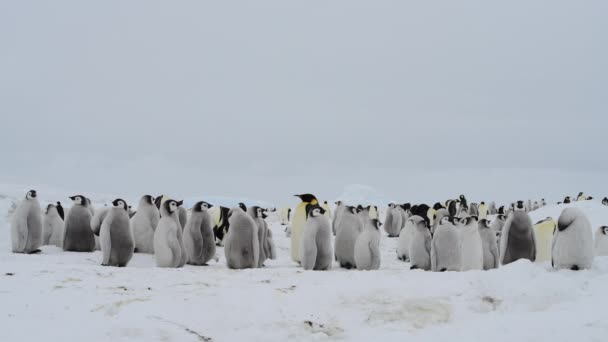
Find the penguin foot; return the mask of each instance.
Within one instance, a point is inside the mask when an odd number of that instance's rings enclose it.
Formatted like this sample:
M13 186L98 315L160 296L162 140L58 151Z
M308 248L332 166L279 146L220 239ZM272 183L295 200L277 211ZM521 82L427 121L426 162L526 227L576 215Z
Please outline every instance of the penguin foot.
M410 267L410 270L414 270L419 269L419 267L415 265L414 265Z
M138 251L138 248L134 248L134 253L138 253L139 249Z
M574 271L578 271L581 269L576 265L575 265L571 267L571 270Z
M344 269L349 269L349 270L353 268L353 265L352 264L347 262L348 263L341 263L341 267L346 268Z
M447 270L447 268L443 268L439 271L442 272L446 272Z
M27 254L37 254L43 252L39 249L37 249L35 250L31 251Z

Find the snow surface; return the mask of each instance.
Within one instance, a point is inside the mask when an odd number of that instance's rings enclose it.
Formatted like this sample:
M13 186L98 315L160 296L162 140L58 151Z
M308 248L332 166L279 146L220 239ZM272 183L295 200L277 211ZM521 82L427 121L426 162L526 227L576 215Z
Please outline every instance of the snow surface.
M409 270L409 264L398 261L395 252L397 239L381 238L382 264L380 271L347 271L336 268L327 272L304 272L290 261L288 240L274 215L270 219L278 251L278 260L268 261L265 269L235 271L226 269L222 247L217 251L221 261L206 267L187 266L182 269L156 269L152 255L136 254L127 269L100 267L101 253L66 253L55 247L43 247L43 253L38 255L10 254L10 228L7 213L15 200L4 193L0 200L0 341L200 341L331 341L336 340L355 341L605 341L608 337L608 320L605 313L608 305L608 258L596 258L593 269L579 272L552 270L548 263L534 264L524 260L489 272L437 273ZM608 222L608 209L595 202L573 203L587 212L594 227ZM534 220L559 214L562 206L549 206L531 214Z

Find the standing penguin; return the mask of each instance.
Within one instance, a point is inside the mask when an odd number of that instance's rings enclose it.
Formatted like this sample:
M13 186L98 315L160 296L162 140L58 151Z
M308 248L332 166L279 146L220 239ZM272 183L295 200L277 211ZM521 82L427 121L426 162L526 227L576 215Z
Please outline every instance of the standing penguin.
M280 221L281 225L287 225L289 222L289 214L290 208L281 208L280 211Z
M329 207L328 201L324 201L322 205L321 206L325 211L325 215L329 218L331 219L332 217L330 206Z
M596 232L595 237L595 255L598 256L608 256L608 226L600 226Z
M379 218L378 211L378 207L376 206L371 206L370 210L369 215L371 219L377 219Z
M447 204L447 208L449 213L451 217L455 217L458 215L459 211L459 201L457 200L449 200Z
M354 256L356 268L359 270L379 270L381 261L380 246L380 236L381 238L380 229L381 223L376 219L365 220L363 231L356 240L355 247Z
M304 270L316 270L321 271L331 269L333 253L332 254L331 237L332 233L328 219L323 208L317 205L307 205L308 218L301 238L300 256L301 264Z
M483 269L486 270L495 269L499 267L499 256L498 245L495 232L490 226L486 219L482 219L478 222L479 228L479 233L482 241L483 249Z
M398 237L401 230L403 224L402 221L403 216L402 215L397 207L394 203L390 203L388 209L386 213L384 228L389 237L393 238Z
M404 261L410 261L409 248L415 232L416 228L416 221L422 217L414 215L409 217L405 224L404 228L401 230L397 244L397 256L399 260Z
M267 228L263 216L264 215L261 208L257 206L253 206L248 209L248 213L253 219L256 223L258 236L259 248L258 267L261 268L264 266L264 262L267 260L266 251L265 247L267 235Z
M441 220L446 217L449 217L449 213L447 209L443 208L439 208L441 209L436 210L435 215L434 213L433 225L431 229L431 234L433 234L434 235L437 228L441 223Z
M171 199L162 202L160 211L161 217L155 230L153 243L154 245L154 253L157 267L166 268L178 268L183 267L186 261L186 255L183 242L183 233L180 225L178 213L179 211L179 205L177 201Z
M479 208L477 204L475 203L471 203L468 212L469 216L475 216L479 217Z
M63 245L63 251L86 252L93 252L95 249L95 236L91 228L91 224L92 216L86 197L80 195L69 197L73 201L73 205L69 210L65 222Z
M591 268L594 259L593 242L593 234L591 230L591 224L583 212L577 208L570 207L563 210L558 220L557 229L554 234L552 250L552 264L555 269L569 269L574 271Z
M571 198L570 196L566 196L563 202L565 204L570 204L571 202Z
M339 220L346 207L344 203L342 201L338 201L334 203L336 204L336 206L332 220L332 232L335 237L336 234L336 228L339 224Z
M603 201L602 199L602 204L606 206L608 206L608 197L604 197Z
M504 225L501 236L500 253L502 265L506 265L521 259L527 259L533 262L536 260L536 240L531 220L529 216L526 212L522 201L518 201L513 211L509 216Z
M435 272L454 271L461 271L461 266L460 235L457 227L458 221L452 217L446 216L441 218L433 236L431 247L431 270Z
M464 195L460 195L459 197L461 209L463 207L468 209L468 202L465 196Z
M19 253L32 254L41 252L39 248L42 244L43 237L41 217L42 213L40 205L37 198L37 193L34 189L27 192L24 200L19 203L13 215L11 227L12 249L13 253Z
M357 239L362 230L362 223L359 215L358 214L359 211L357 207L352 206L348 206L342 214L339 225L336 229L337 233L335 241L335 256L341 267L349 269L356 267L354 257L354 248Z
M409 256L411 265L411 269L421 269L427 271L431 271L431 260L430 255L432 238L426 220L419 216L414 216L410 219L414 224L414 232L408 248Z
M401 227L399 231L401 231L404 227L407 220L412 214L410 211L411 209L411 204L407 203L404 204L398 205L397 205L396 209L398 210L401 215Z
M264 251L266 258L273 260L276 260L276 247L273 238L272 232L268 225L266 221L267 216L265 212L263 212L262 215L262 222L264 226L266 238L263 244Z
M491 215L496 215L497 213L496 205L495 202L491 201L488 207L488 214Z
M64 231L64 214L63 207L59 201L56 205L50 204L48 205L45 213L43 219L44 245L53 245L57 247L62 248L63 239Z
M213 227L213 231L216 241L216 246L223 246L225 237L229 230L229 221L228 216L230 209L225 207L214 207L209 210L212 218Z
M478 216L480 220L482 219L486 219L488 215L488 208L485 203L485 202L482 201L479 206L478 209L479 216L478 214Z
M544 220L540 221L534 225L534 228L536 240L536 262L543 262L551 260L553 235L556 228L556 222L550 217L548 217Z
M299 249L301 244L300 240L302 232L306 223L307 215L306 208L308 204L317 205L318 201L314 195L310 194L303 194L299 195L294 195L302 200L295 209L295 212L291 229L291 256L293 261L299 263L300 261L300 253Z
M125 267L132 258L134 251L134 243L132 230L131 230L129 221L128 207L125 201L121 199L117 199L112 202L113 207L109 209L107 214L103 220L100 231L100 243L103 256L102 266L108 266Z
M502 232L504 225L506 222L506 216L504 215L497 215L495 219L492 221L491 225L491 229L495 232L499 248L499 252L500 252L500 248L501 242Z
M188 265L201 265L206 266L209 261L215 257L216 253L216 248L214 235L212 230L213 226L209 209L213 207L212 205L203 201L196 203L192 209L192 214L185 227L183 237L185 251Z
M178 214L179 222L182 230L182 232L185 227L187 223L188 219L187 210L183 206L184 201L182 200L177 202L179 206L178 209Z
M254 219L239 207L232 208L228 215L229 219L230 229L226 237L224 251L228 268L233 269L238 269L257 268L259 257L258 227Z
M587 198L584 194L583 192L580 192L577 197L576 201L585 201Z
M483 244L479 230L478 217L470 216L460 220L460 225L461 239L460 243L461 259L461 271L478 270L483 270L484 262L484 255Z
M135 249L137 253L143 253L154 254L154 234L160 218L160 214L153 197L149 195L144 195L140 200L135 214L131 219L131 226L133 231L135 244Z

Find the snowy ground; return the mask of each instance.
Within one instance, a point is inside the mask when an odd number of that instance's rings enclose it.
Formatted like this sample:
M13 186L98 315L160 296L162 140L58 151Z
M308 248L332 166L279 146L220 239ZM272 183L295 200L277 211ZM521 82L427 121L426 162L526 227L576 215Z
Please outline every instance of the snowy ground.
M10 231L6 214L12 203L11 198L0 199L0 341L168 341L283 341L287 340L410 341L606 341L608 337L608 290L608 258L597 258L592 270L577 272L551 270L549 264L534 264L523 261L490 272L436 273L409 270L409 265L395 260L396 239L382 238L382 270L374 272L344 271L336 268L329 272L303 272L290 261L288 240L279 224L271 225L278 248L278 260L268 262L265 269L234 271L226 269L222 248L218 251L220 262L207 267L188 267L174 270L154 268L153 256L137 254L126 269L100 267L101 253L65 253L55 247L45 247L40 255L18 255L10 253ZM608 209L591 202L579 205L589 212L594 226L608 223ZM560 207L549 207L532 214L534 220L559 214Z

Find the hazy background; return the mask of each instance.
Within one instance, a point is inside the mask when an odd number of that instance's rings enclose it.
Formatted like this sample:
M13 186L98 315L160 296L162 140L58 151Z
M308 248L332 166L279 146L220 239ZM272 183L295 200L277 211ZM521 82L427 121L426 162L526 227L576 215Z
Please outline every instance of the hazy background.
M46 184L85 192L244 196L281 203L293 203L292 193L311 192L332 200L340 195L347 184L367 184L388 197L406 201L435 201L464 193L473 198L507 200L528 197L556 198L582 190L602 197L608 195L606 141L608 125L608 1L448 1L428 2L388 1L26 1L0 1L0 181L31 186Z

